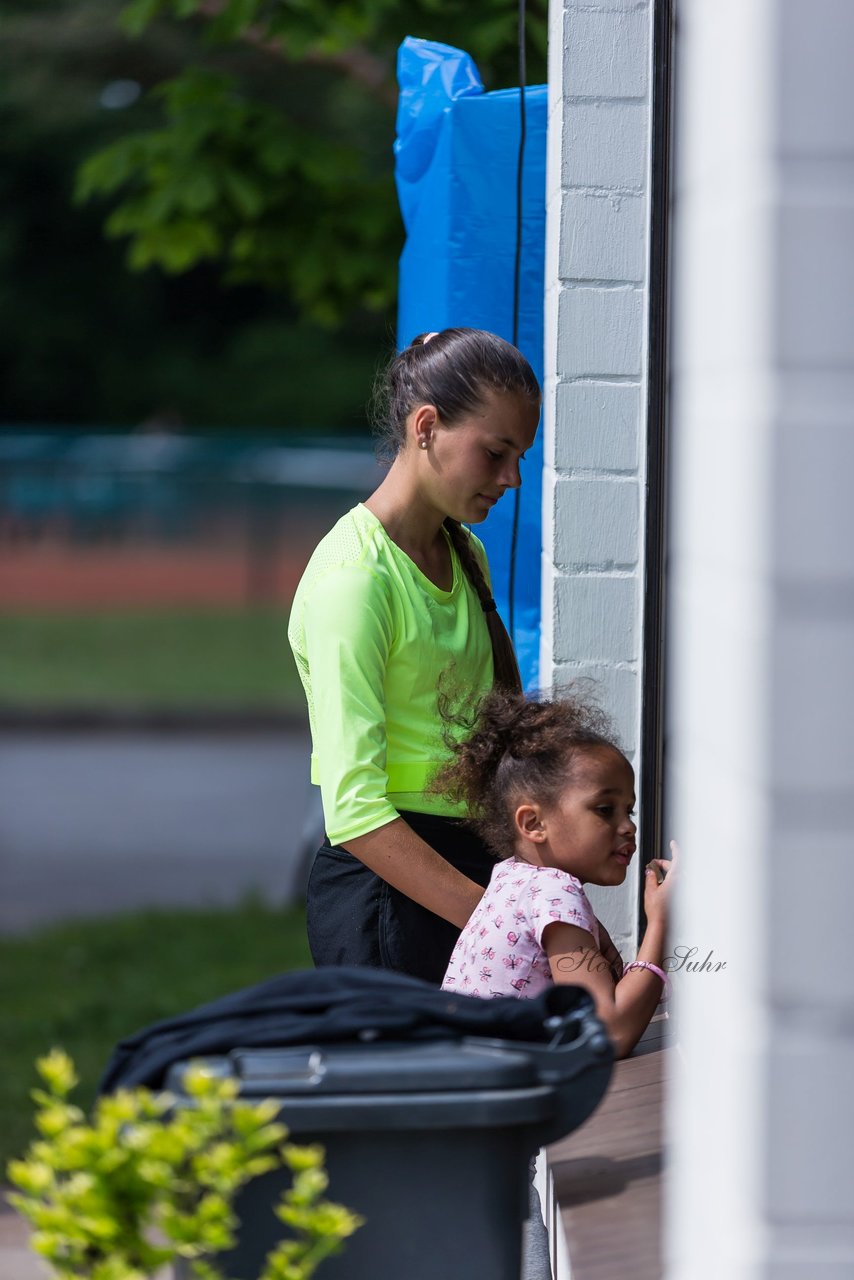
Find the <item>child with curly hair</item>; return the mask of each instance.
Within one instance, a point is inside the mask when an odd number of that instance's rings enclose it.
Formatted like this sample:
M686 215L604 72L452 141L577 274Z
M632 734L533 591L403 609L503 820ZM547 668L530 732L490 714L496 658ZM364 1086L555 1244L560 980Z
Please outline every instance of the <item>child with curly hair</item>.
M442 984L445 989L485 998L507 995L532 997L554 982L584 986L592 995L619 1057L629 1055L651 1020L668 980L663 970L668 916L678 851L672 843L673 860L652 859L645 869L644 902L648 926L636 960L624 967L603 925L596 918L583 888L586 883L616 887L624 882L636 850L634 773L616 742L607 719L597 706L572 698L537 702L513 693L493 692L482 702L473 734L453 748L455 758L437 776L435 786L467 804L475 830L499 858L488 887L455 946Z

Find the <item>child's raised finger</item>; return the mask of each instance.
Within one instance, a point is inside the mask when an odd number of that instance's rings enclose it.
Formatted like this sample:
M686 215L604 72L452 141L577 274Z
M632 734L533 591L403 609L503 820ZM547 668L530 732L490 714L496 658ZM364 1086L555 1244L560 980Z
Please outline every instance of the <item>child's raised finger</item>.
M651 859L645 870L648 872L652 871L656 877L656 883L660 885L672 872L674 865L672 861L665 859Z

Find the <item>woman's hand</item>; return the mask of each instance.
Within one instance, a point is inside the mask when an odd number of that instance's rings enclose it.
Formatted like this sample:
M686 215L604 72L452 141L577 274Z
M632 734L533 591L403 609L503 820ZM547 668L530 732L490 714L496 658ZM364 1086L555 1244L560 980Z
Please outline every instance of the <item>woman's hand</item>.
M464 927L483 894L484 889L455 868L430 846L401 817L365 835L343 841L343 847L400 892L460 929Z

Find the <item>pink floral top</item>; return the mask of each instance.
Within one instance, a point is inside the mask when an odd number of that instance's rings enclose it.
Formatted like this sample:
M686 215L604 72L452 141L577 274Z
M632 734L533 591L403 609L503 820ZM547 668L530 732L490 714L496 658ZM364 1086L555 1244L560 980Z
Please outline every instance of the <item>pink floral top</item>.
M553 868L533 866L525 862L510 859L496 865L484 895L461 934L451 956L442 986L446 989L484 998L513 995L529 998L537 995L553 983L547 955L542 945L542 933L551 922L558 921L574 924L591 933L598 949L600 945L599 927L580 881L569 873Z

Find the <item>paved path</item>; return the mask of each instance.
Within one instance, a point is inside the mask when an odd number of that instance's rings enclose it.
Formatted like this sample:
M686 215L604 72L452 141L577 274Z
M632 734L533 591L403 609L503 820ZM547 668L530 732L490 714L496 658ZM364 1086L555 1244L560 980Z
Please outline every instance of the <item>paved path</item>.
M11 1209L2 1197L0 1201L0 1280L43 1280L47 1273L46 1269L39 1260L27 1247L28 1230L25 1224Z
M290 901L301 892L300 844L312 790L308 781L309 739L306 729L218 734L155 732L0 732L0 933L20 932L55 919L101 914L146 905L200 905L232 903L256 889L275 902Z

